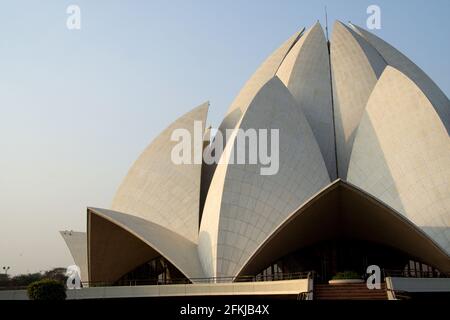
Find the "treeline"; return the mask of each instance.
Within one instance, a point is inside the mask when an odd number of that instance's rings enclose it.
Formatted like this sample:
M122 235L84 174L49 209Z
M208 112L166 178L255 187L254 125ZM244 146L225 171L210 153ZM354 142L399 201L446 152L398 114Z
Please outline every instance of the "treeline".
M36 281L47 279L55 280L60 282L65 283L67 277L65 276L66 268L54 268L54 269L43 272L38 273L22 274L11 277L10 275L6 274L0 274L0 289L16 288L20 287L21 288L25 288L30 284Z

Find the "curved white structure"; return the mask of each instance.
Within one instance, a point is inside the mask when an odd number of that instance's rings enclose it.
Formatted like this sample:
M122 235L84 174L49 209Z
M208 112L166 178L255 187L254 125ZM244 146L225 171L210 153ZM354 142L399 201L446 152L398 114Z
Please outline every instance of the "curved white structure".
M249 129L278 129L280 156L278 173L271 175L260 175L261 164L228 164L237 146L236 135L228 142L227 147L232 152L224 152L222 162L216 170L205 205L200 233L199 244L200 252L204 252L202 261L207 274L214 277L233 276L257 247L258 243L270 235L278 224L299 205L319 190L330 183L326 167L311 129L306 118L288 90L278 78L274 77L263 86L250 105L237 127L245 131Z
M219 129L223 132L227 129L233 129L236 125L244 113L255 96L266 82L270 80L276 73L286 56L301 36L304 30L304 29L293 35L281 46L274 51L261 65L245 84L230 106Z
M110 210L98 208L88 208L89 219L88 220L88 229L91 234L102 235L105 241L88 239L89 257L89 267L91 278L90 280L99 281L99 276L104 281L116 278L114 277L109 278L109 274L118 269L110 268L104 268L105 264L108 265L107 261L109 258L116 267L121 266L124 262L120 255L120 252L134 253L139 252L143 263L156 256L161 255L179 269L184 275L190 279L200 279L204 278L197 252L197 247L195 243L188 240L178 234L156 224L138 217ZM126 244L130 243L134 244L137 242L124 242L119 238L114 237L114 233L113 229L105 228L104 222L98 223L99 217L119 228L143 242L148 248L141 245L142 250L133 250ZM114 244L114 249L109 255L107 247L111 245L112 241ZM122 272L130 271L124 266ZM96 221L92 216L97 217ZM130 265L134 268L134 263ZM96 271L99 275L94 274Z
M290 51L277 72L277 75L284 84L289 90L302 110L312 129L315 138L318 143L329 173L330 179L333 180L337 178L334 135L330 72L328 48L324 33L319 22L318 22L303 35Z
M409 59L403 54L383 40L359 27L351 24L351 26L375 48L389 65L401 71L417 85L427 97L443 121L443 123L449 133L450 133L450 100L445 95L439 87L435 84L431 78Z
M345 178L352 148L355 133L365 108L369 96L382 72L386 66L385 62L378 52L360 36L355 32L340 22L336 22L334 28L331 41L330 50L333 87L333 98L335 118L335 125L336 145L338 169L338 177Z
M171 141L171 136L175 129L186 129L194 138L194 121L200 121L204 129L209 103L204 103L178 119L161 133L144 151L131 168L115 195L112 205L113 210L134 215L158 224L183 236L190 241L196 242L198 233L200 182L201 165L196 163L179 165L174 163L171 158L172 151L178 141ZM191 155L195 154L195 143L191 143ZM200 133L202 138L204 133Z
M355 140L348 173L348 181L373 195L405 216L422 229L450 254L450 150L450 139L443 122L426 96L414 82L398 70L389 66L383 73L368 101L365 113L359 126Z
M80 277L82 282L88 281L88 273L87 250L87 232L65 231L59 231L64 240L73 258L74 262L80 269Z
M326 282L336 272L360 267L364 272L370 263L386 269L398 269L416 276L421 273L434 275L450 271L450 101L428 76L406 57L384 41L355 25L334 24L331 42L327 43L319 22L307 31L296 33L269 57L248 81L231 105L219 129L231 131L223 151L217 150L220 164L210 164L204 159L196 164L175 164L170 157L177 142L169 139L176 128L195 136L194 120L200 121L199 144L192 143L191 153L213 150L215 141L209 138L209 129L204 132L208 103L203 104L175 121L152 142L133 165L116 194L111 210L88 208L87 250L90 281L122 284L139 276L157 283L180 276L184 282L219 281L240 281L235 277L249 275L257 281L279 272L299 272L317 270ZM254 132L257 137L259 156L255 163L250 163L248 139ZM65 238L77 262L83 260L82 241ZM273 163L261 162L261 143L268 148ZM235 151L240 148L247 154L245 163L237 162ZM279 132L277 141L270 131Z

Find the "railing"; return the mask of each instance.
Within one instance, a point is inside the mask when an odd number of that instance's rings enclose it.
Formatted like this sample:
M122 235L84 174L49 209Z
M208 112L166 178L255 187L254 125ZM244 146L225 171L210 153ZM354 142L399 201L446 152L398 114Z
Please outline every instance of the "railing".
M117 286L131 286L154 285L164 285L185 284L198 283L202 284L215 283L248 282L278 281L285 280L293 280L313 278L315 273L312 271L307 272L285 273L276 273L269 275L226 277L216 277L194 278L189 279L185 278L157 279L140 279L124 280L112 282L100 281L87 281L81 282L82 287L94 287ZM26 289L27 286L8 285L6 286L0 286L0 290L17 290Z
M408 278L450 278L450 273L446 273L435 270L413 270L409 269L405 270L401 270L383 269L383 278L389 277ZM401 290L392 289L387 286L387 292L391 294L392 298L395 300L407 300L411 299L411 293L407 291Z
M300 292L297 296L297 300L301 301L306 300L310 300L310 296L313 292L313 290L311 290L304 292Z
M387 269L383 269L383 274L384 278L389 277L393 277L414 278L450 278L450 273L446 273L435 271L431 271L409 270L399 270Z
M386 288L387 293L391 293L393 301L394 300L407 300L411 299L410 293L406 291L402 290L395 290L390 288Z
M102 281L92 282L82 282L83 286L95 287L108 286L129 286L152 285L165 285L198 283L202 284L215 283L247 282L277 281L286 280L308 279L314 272L297 272L295 273L276 273L268 275L225 277L216 277L194 278L187 279L187 278L154 279L138 279L124 280L113 282L106 282Z
M311 284L309 282L308 285L310 289L307 291L303 292L299 292L297 296L297 300L312 300L313 298L314 289L313 288L313 283L314 279L316 276L315 270L307 273L307 279L308 279L313 282Z

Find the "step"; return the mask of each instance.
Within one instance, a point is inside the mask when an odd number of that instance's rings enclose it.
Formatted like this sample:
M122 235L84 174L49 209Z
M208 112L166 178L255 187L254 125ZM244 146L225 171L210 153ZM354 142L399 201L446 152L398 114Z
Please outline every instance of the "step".
M374 289L372 290L368 289L365 283L360 283L356 284L336 284L332 285L328 284L318 284L314 286L314 299L321 300L387 300L387 296L386 287L384 283L381 285L381 289Z
M318 298L314 296L314 298L312 299L319 300L381 300L387 300L387 296L385 297L322 297Z
M314 293L318 295L358 295L381 295L386 294L386 291L376 292L364 292L366 291L360 292L353 292L355 291L349 292L350 291L342 292L325 292L315 291Z
M357 292L338 293L329 293L315 292L313 293L317 296L350 296L354 295L363 296L386 296L387 293L385 292L375 293Z
M339 286L339 287L321 288L314 287L315 290L328 291L333 291L350 290L354 291L361 290L365 290L373 292L382 290L386 290L386 288L384 287L379 288L381 289L369 289L366 287L349 287Z
M366 283L350 283L348 284L315 284L315 287L319 288L338 287L362 287L366 288L367 287ZM381 287L385 287L385 283L383 283L382 282Z
M318 300L351 300L355 299L364 300L387 300L387 295L379 296L363 296L359 295L345 296L318 296L314 295L313 298L313 299Z
M376 293L355 292L347 293L327 293L315 292L313 293L317 296L350 296L354 295L363 296L385 296L386 294L386 292Z
M364 293L371 294L384 293L387 291L385 290L372 290L374 291L368 290L315 290L315 292L320 293L328 293L333 294L333 293L338 294L342 294L349 293L347 294L358 293Z
M338 293L343 293L347 292L349 293L360 292L364 293L365 292L370 293L374 294L372 293L382 292L386 292L386 290L381 290L383 289L377 290L367 290L369 289L361 290L343 289L339 290L315 290L315 292L321 292Z

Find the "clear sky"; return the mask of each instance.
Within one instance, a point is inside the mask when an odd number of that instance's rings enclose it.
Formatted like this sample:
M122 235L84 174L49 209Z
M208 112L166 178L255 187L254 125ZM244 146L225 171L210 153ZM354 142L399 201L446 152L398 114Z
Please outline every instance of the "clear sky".
M228 106L246 80L269 54L296 31L319 20L324 26L324 6L327 5L330 24L336 19L365 27L367 5L380 5L382 29L374 32L403 52L428 73L449 97L450 93L450 1L383 1L377 0L331 1L265 1L259 0L199 1L81 1L23 1L13 0L0 2L0 267L8 265L12 274L31 272L72 264L72 259L58 231L66 229L86 231L86 206L109 207L116 189L132 163L149 142L174 119L208 99L211 103L209 121L214 127L218 125ZM66 28L66 7L76 3L81 9L81 30L71 31Z

